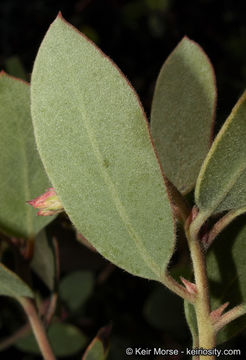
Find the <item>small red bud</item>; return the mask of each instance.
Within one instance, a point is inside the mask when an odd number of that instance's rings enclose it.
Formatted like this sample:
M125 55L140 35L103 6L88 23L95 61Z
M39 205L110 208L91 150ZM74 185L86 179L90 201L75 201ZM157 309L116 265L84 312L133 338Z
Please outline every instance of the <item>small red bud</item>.
M42 216L49 216L57 214L63 211L64 211L64 209L54 189L55 188L49 188L45 193L39 196L32 200L26 202L35 208L39 210L37 214L37 215Z
M187 290L190 294L195 295L197 294L197 289L196 284L193 283L182 277L180 277L181 280L185 286Z
M216 323L222 315L225 309L228 307L229 303L230 302L225 302L227 303L222 304L220 307L215 310L214 310L210 313L210 317L213 323Z

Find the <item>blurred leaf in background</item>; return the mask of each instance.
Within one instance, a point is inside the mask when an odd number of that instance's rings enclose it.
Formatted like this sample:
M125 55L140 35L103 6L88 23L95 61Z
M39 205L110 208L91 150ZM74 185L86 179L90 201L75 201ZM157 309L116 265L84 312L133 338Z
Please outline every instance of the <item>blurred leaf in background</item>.
M54 323L49 326L48 332L48 337L55 355L58 357L65 357L70 356L77 353L82 350L85 346L87 339L83 333L79 329L73 325L64 323ZM15 346L22 351L33 354L40 354L40 351L33 335L31 334L16 342Z
M80 309L90 296L92 294L94 285L94 278L92 272L88 271L76 271L64 276L59 285L59 291L60 299L65 302L71 312L74 312Z

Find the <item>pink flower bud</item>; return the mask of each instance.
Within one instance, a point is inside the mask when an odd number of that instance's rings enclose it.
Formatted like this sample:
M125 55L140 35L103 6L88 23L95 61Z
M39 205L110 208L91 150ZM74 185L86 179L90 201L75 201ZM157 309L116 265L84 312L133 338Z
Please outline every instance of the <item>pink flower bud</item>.
M195 295L197 294L197 289L196 284L193 283L182 277L180 277L181 281L182 281L186 288L186 289L190 294Z
M64 209L54 189L55 188L49 188L45 193L39 196L32 200L26 202L35 208L39 210L37 214L37 215L42 216L46 216L55 215L63 211L64 211Z
M214 324L215 323L221 318L221 317L225 309L228 307L229 303L230 302L225 302L227 303L222 304L220 307L215 310L213 310L210 314L210 318Z

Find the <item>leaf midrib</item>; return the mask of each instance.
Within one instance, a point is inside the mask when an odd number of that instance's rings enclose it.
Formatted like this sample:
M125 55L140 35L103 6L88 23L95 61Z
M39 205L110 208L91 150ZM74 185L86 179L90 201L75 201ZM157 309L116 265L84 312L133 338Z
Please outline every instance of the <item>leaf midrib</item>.
M91 127L89 123L87 113L83 103L83 107L79 106L80 111L86 130L91 146L96 158L97 162L102 174L104 181L108 188L115 207L126 228L128 233L130 237L134 241L135 245L138 250L140 255L144 262L159 279L161 276L160 269L151 256L149 256L148 252L141 239L141 238L135 230L130 221L126 212L126 210L119 197L117 191L113 182L108 172L102 165L103 163L103 158L99 149L96 138ZM78 103L82 104L78 100ZM77 101L78 99L76 95Z

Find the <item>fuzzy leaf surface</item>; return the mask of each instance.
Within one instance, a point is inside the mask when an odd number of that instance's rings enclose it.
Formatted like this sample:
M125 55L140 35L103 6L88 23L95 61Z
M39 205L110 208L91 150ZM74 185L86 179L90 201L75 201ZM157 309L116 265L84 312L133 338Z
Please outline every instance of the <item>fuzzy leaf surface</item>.
M227 301L231 302L227 310L242 303L246 303L246 266L245 255L246 233L246 216L242 215L226 228L218 237L209 250L207 256L207 269L210 286L212 311L216 309ZM218 342L221 343L228 340L240 332L246 327L246 316L244 315L233 321L218 333Z
M198 179L195 192L195 200L201 212L209 215L226 210L243 208L246 204L246 115L246 92L245 92L238 101L217 136L202 166Z
M37 217L34 211L26 202L40 194L50 185L36 148L34 137L30 111L30 89L27 83L21 81L9 76L2 72L0 76L0 144L1 148L0 155L0 230L8 235L19 237L30 238L35 236L41 229L53 219L53 217Z
M116 66L90 41L62 19L60 14L49 29L41 45L36 59L32 76L32 115L38 148L46 170L69 217L76 227L100 253L115 264L133 274L150 279L161 280L174 247L174 227L171 209L161 170L152 145L147 122L138 98L129 83Z
M12 271L7 268L6 266L1 263L0 264L0 295L3 295L13 297L25 296L28 297L33 297L33 294L31 290L27 284L18 276Z
M210 146L217 95L217 93L213 68L208 58L200 46L186 37L184 37L165 62L162 67L158 77L154 93L151 112L151 132L164 170L167 177L178 189L182 193L186 193L194 187L200 168Z

